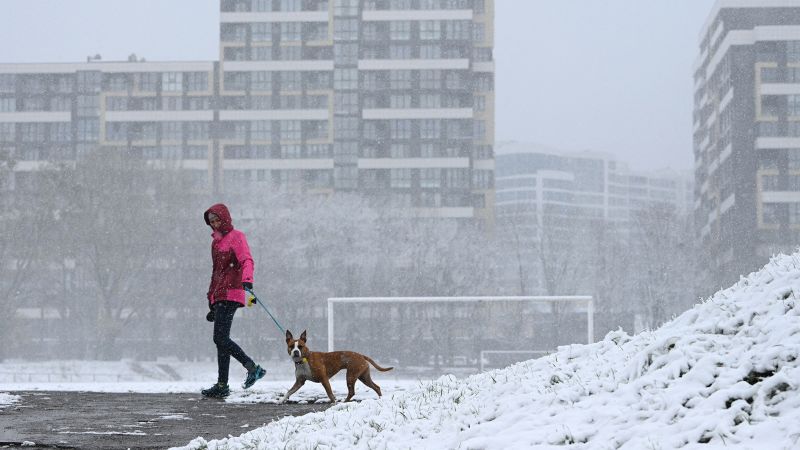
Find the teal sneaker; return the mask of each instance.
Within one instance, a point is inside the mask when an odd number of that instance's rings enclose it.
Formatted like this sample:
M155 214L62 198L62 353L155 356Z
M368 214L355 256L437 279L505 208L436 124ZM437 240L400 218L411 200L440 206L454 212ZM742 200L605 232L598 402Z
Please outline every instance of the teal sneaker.
M215 398L225 398L230 394L230 390L227 384L217 383L210 388L201 390L201 394L206 397Z
M243 388L246 389L250 387L257 381L265 376L266 372L260 365L256 365L254 369L248 372L247 376L243 384Z

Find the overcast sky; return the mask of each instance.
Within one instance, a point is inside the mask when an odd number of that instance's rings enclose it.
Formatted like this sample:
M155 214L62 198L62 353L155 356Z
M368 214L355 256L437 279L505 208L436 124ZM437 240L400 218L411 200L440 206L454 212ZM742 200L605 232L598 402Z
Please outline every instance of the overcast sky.
M699 31L713 4L711 0L496 0L496 140L534 142L568 150L596 150L614 154L637 169L655 169L667 167L687 169L692 166L691 126L692 102L692 66L696 57ZM0 15L0 62L62 62L85 61L87 55L101 54L104 60L122 60L132 53L150 60L218 60L218 0L1 0Z

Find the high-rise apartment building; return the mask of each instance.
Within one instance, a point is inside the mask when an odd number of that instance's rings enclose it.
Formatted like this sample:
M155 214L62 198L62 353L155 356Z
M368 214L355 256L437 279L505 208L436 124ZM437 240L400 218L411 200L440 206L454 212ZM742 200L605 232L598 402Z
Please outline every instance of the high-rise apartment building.
M490 219L493 206L494 66L493 59L493 0L221 0L220 62L146 62L133 57L127 62L90 61L76 64L0 64L0 145L18 161L12 186L23 188L44 160L71 160L98 146L119 148L148 160L176 160L195 175L198 183L220 193L242 190L319 193L354 190L384 203L413 210L416 216Z
M719 0L714 6L700 34L700 53L695 66L694 86L695 224L706 260L703 265L708 286L725 286L763 265L774 252L792 250L797 246L800 236L800 0Z

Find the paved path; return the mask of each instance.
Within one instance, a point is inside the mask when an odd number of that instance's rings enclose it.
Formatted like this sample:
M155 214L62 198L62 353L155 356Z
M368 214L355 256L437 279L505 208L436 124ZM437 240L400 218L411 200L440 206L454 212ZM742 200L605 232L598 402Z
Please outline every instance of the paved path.
M208 440L236 436L285 416L294 416L327 409L328 404L301 405L297 404L281 405L260 403L254 404L236 404L204 398L197 394L163 394L60 392L10 392L22 397L22 401L0 410L0 447L19 447L26 440L37 445L29 448L134 449L160 449L187 444L196 437L201 436Z

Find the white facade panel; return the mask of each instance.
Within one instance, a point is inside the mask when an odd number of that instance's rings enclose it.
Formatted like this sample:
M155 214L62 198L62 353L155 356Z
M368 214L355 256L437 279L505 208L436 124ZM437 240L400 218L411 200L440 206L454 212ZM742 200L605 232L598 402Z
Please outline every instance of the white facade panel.
M280 170L318 170L333 169L334 166L333 159L305 159L300 158L296 159L226 159L223 164L224 169L241 170L261 169Z
M362 116L363 119L469 119L473 118L473 112L472 108L430 108L432 109L420 108L403 109L393 108L387 108L385 109L363 109Z
M758 137L756 140L756 149L783 149L800 148L800 138L796 137Z
M767 203L800 203L800 192L796 191L763 191L761 195L762 202Z
M0 73L26 74L71 73L79 71L98 71L108 73L122 72L126 73L137 72L177 72L212 71L215 63L202 61L187 61L185 62L98 62L76 63L34 63L12 64L0 64Z
M327 120L329 116L327 109L316 109L288 110L232 110L220 112L220 120L224 121L233 120Z
M464 58L460 59L378 59L358 60L358 70L433 70L437 69L448 70L469 69L469 59Z
M213 121L213 111L105 111L105 122L152 122L175 121Z
M363 11L362 18L365 21L400 21L429 20L473 20L473 11L470 9L463 10L375 10Z
M472 67L473 72L491 73L495 73L495 61L486 61L484 62L473 62Z
M780 83L761 83L761 95L795 95L800 94L800 84Z
M329 16L328 11L296 11L292 12L225 12L220 14L220 21L223 23L245 23L268 22L328 22Z
M33 111L27 111L25 112L4 112L0 113L0 123L28 123L51 122L71 122L71 112L65 112Z
M389 169L412 168L416 169L421 168L469 168L469 158L359 158L357 163L359 169Z
M493 160L474 160L473 163L473 169L478 170L495 170L495 160L491 159Z
M439 208L413 208L417 217L434 218L470 218L474 216L474 208L470 207L443 207Z
M232 71L329 71L333 70L334 64L332 60L293 60L289 61L232 61L223 63L223 70L227 72Z

